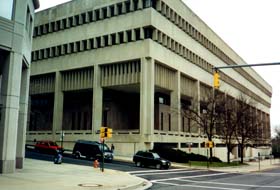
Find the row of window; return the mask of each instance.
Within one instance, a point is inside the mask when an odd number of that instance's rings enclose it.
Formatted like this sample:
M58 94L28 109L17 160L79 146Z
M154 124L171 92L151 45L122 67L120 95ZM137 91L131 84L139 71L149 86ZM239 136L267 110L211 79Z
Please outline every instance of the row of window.
M58 31L77 26L101 20L115 16L116 16L130 12L136 11L141 9L150 7L155 4L155 0L129 0L118 3L93 10L91 10L69 17L63 19L40 25L35 27L34 32L34 37L39 36Z
M69 43L38 50L32 52L32 61L34 61L60 56L67 54L75 53L93 49L102 48L107 46L116 45L124 43L136 41L145 39L151 37L151 29L149 28L136 28L138 29L134 29L106 35L84 40Z
M184 46L178 42L174 40L162 32L158 30L154 29L152 35L152 39L157 42L179 55L190 62L197 65L208 72L212 73L212 71L213 65L194 53ZM264 100L259 96L248 89L227 75L226 75L222 72L220 72L221 79L231 85L235 87L244 93L247 94L252 97L258 102L262 103L263 105L270 106L270 104Z
M158 0L156 4L156 10L180 28L190 36L197 41L211 52L218 57L223 61L229 65L235 65L236 63L220 49L213 43L209 40L183 18L162 1ZM245 78L250 81L254 84L266 94L271 97L271 92L270 92L254 78L243 70L241 69L234 69Z

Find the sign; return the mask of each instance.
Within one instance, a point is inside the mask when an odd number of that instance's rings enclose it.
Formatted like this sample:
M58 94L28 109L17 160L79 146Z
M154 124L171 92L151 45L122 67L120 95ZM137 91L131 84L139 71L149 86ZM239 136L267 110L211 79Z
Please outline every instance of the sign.
M205 148L213 148L214 144L214 142L213 141L209 141L205 143Z
M100 130L100 138L112 138L112 134L113 130L111 128L105 127L101 127Z

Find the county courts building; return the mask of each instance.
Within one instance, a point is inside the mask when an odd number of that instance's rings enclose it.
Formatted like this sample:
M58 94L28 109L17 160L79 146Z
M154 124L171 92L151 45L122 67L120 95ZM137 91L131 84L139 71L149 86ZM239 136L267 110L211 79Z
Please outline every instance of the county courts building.
M192 126L190 121L179 114L181 102L191 102L195 99L204 100L207 91L211 90L213 81L212 67L246 63L180 0L74 0L64 4L36 13L34 33L30 87L30 115L28 123L27 141L46 139L61 140L61 132L64 131L64 147L71 149L76 139L99 140L99 130L101 126L107 126L113 129L113 137L106 142L113 143L116 148L116 154L128 156L141 149L150 149L154 146L164 144L189 150L187 144L192 144L192 151L203 154L205 150L200 145L206 140L199 128ZM220 92L230 92L231 97L237 97L242 93L253 99L257 102L257 112L264 122L263 127L263 139L270 140L270 130L269 115L272 91L271 86L266 82L251 68L222 70ZM215 148L215 155L224 158L225 146L221 148ZM214 141L217 145L223 143L217 135ZM250 150L246 156L253 156L254 151ZM233 150L233 156L237 156L237 150Z

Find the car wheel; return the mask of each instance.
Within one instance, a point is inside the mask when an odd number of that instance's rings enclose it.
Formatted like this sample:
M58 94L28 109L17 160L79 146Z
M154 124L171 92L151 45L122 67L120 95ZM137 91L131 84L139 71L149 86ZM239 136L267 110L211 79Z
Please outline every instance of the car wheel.
M161 169L162 168L161 164L156 164L156 169Z
M137 162L134 164L138 167L141 167L142 166L141 162Z

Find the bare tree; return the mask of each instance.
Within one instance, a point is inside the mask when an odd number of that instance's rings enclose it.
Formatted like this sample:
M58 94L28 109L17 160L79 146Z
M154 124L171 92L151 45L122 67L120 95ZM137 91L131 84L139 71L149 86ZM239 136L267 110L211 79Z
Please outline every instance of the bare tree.
M182 105L183 109L181 111L182 116L183 116L190 119L195 125L201 129L201 133L203 133L207 135L207 137L208 141L212 141L213 137L216 133L216 131L215 126L218 121L219 117L219 113L217 111L216 107L220 107L217 105L220 104L220 98L221 94L216 91L210 91L208 95L207 94L207 98L202 101L194 100L192 101L192 105L187 105L189 106ZM212 160L213 154L212 148L210 148L210 161Z
M275 131L275 135L272 140L272 152L275 157L279 157L280 155L280 125L276 125L274 131Z
M235 131L236 139L238 143L240 150L241 163L243 163L243 156L244 158L243 152L245 148L249 145L252 145L253 141L258 141L260 135L259 132L258 128L260 125L260 121L258 116L257 115L256 110L254 105L250 99L245 97L245 95L241 94L238 99L236 103L236 129Z
M219 115L220 117L219 122L217 125L219 129L219 135L221 135L223 140L222 140L225 144L227 148L227 163L230 163L230 154L233 149L236 145L235 146L236 138L235 140L236 122L236 103L235 99L229 96L225 96L221 99L220 104L223 107L219 108L222 110Z

